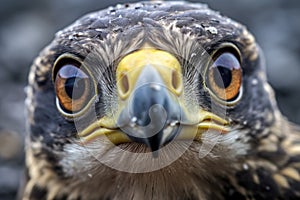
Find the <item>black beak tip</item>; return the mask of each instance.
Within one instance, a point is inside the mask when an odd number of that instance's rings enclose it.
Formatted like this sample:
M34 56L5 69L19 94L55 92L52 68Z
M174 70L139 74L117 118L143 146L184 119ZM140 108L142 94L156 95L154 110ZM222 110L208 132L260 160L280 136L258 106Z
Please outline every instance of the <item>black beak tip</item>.
M161 135L162 137L161 133L159 133L149 138L147 138L145 142L152 152L154 158L158 157L159 150L161 146Z

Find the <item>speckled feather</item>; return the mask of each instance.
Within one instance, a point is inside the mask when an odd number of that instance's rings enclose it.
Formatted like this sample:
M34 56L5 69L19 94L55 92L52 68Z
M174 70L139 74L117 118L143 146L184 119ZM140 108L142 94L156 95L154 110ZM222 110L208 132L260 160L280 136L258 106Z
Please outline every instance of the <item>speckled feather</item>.
M27 90L28 135L26 151L26 163L28 170L28 179L24 189L24 199L223 199L300 199L300 134L299 128L291 124L282 116L277 108L273 92L266 80L261 52L252 35L241 25L200 4L192 4L184 2L143 2L141 3L120 5L86 15L67 28L57 33L52 43L44 49L34 62L30 72ZM197 149L200 144L196 142L177 161L158 171L142 174L131 174L110 169L84 154L83 149L76 145L76 129L74 124L60 115L56 108L54 87L52 81L52 67L57 57L66 52L71 53L82 59L89 57L96 58L96 62L91 70L99 82L98 115L102 116L112 111L116 97L115 86L115 76L116 64L125 55L139 48L146 43L156 48L165 50L176 56L182 65L186 91L198 89L197 97L203 109L209 110L214 102L209 101L209 94L196 84L202 81L198 75L203 51L211 52L225 42L232 42L240 49L243 60L243 79L244 95L237 105L226 110L226 116L235 127L235 131L221 138L219 142L205 158L199 158ZM143 150L143 146L135 144L133 148ZM129 162L123 158L116 162Z

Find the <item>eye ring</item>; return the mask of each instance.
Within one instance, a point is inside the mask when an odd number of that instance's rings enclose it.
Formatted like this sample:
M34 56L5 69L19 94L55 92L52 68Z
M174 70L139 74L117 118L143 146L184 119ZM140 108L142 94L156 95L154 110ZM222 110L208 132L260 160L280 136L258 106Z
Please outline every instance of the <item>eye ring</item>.
M52 75L52 80L55 88L56 96L56 104L57 108L61 114L67 118L71 119L80 116L86 112L92 103L96 99L97 93L96 86L97 86L96 82L88 68L84 64L80 59L71 54L67 53L58 57L53 66Z
M219 48L211 53L211 59L208 63L205 72L204 86L210 93L213 98L218 102L227 105L231 106L236 104L241 99L243 92L242 79L243 75L242 68L242 63L241 54L238 48L234 44L230 43L223 43Z

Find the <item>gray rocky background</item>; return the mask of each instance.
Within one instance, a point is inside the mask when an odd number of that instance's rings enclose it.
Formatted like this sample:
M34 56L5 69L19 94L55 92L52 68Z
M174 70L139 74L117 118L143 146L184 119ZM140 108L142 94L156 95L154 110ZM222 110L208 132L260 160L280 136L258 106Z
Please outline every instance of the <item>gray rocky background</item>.
M21 177L23 162L24 134L25 130L24 119L24 89L30 64L33 59L44 46L51 41L55 32L69 24L79 17L88 12L98 10L117 3L121 3L126 1L104 0L25 0L0 0L0 106L0 199L14 199ZM296 0L204 0L200 2L207 3L213 8L230 17L247 25L258 41L265 53L268 75L271 85L275 88L279 106L284 114L293 122L300 123L300 108L298 104L300 97L300 18L300 1Z

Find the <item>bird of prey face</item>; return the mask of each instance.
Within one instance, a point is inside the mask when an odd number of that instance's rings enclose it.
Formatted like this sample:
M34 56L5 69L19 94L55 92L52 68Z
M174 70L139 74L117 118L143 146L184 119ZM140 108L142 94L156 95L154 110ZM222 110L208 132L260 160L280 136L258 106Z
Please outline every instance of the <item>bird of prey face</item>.
M300 141L299 130L284 119L277 108L272 90L267 82L261 52L252 35L240 24L211 10L204 5L181 2L140 2L142 3L120 5L86 15L67 28L57 33L52 43L43 50L33 63L29 76L29 85L27 89L28 136L26 152L27 179L23 195L23 199L294 199L300 196Z

